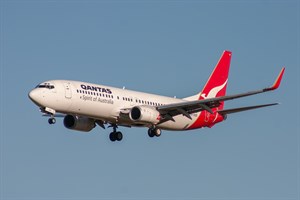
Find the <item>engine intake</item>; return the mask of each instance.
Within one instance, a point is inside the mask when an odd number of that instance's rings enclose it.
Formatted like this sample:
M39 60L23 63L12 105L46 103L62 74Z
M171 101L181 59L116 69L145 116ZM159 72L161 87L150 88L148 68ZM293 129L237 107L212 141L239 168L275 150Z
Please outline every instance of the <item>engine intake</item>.
M140 119L141 117L141 109L138 107L133 107L130 114L130 118L134 121L136 121Z
M139 122L155 124L159 122L159 118L160 114L154 107L148 106L136 106L132 108L129 114L129 116L132 121Z
M66 115L64 118L64 126L69 129L80 131L88 132L92 130L96 125L94 120L86 117L75 116L71 115Z

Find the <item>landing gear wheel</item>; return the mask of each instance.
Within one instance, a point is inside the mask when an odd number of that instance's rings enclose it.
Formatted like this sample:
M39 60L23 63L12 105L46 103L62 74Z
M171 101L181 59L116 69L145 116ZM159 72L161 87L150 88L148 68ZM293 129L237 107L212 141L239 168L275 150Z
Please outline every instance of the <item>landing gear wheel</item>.
M114 142L115 141L121 141L123 138L123 134L120 132L111 132L109 136L110 140Z
M123 136L121 132L116 132L115 135L115 137L117 141L121 141L123 138Z
M152 128L149 128L148 131L148 136L152 138L152 137L156 136L155 135Z
M56 123L56 119L54 118L49 118L48 121L49 124L55 124Z
M109 136L110 140L113 142L117 140L116 135L115 133L117 132L111 132Z
M154 137L154 136L158 137L161 136L161 130L157 128L150 128L149 127L148 132L149 137Z
M110 133L109 137L112 142L117 141L121 141L123 138L123 134L121 132L117 131L117 125L115 124L111 124L110 128L111 127L113 128L113 132Z
M155 130L154 128L154 132L156 137L160 137L161 135L161 130L156 128Z

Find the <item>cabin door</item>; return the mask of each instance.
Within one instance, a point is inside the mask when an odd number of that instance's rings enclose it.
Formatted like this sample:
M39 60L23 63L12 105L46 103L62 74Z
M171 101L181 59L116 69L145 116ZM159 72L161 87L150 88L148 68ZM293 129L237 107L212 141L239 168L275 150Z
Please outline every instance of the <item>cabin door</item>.
M65 91L65 98L70 99L72 98L72 94L71 85L68 81L68 83L64 83Z

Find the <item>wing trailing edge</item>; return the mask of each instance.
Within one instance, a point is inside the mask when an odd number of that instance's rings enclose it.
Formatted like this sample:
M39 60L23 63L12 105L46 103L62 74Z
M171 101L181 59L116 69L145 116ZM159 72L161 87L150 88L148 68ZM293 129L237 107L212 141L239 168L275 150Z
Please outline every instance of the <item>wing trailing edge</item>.
M280 103L272 103L270 104L266 104L253 106L243 107L235 108L231 109L227 109L219 111L218 112L219 114L224 115L240 112L245 111L261 108L266 107L277 105Z

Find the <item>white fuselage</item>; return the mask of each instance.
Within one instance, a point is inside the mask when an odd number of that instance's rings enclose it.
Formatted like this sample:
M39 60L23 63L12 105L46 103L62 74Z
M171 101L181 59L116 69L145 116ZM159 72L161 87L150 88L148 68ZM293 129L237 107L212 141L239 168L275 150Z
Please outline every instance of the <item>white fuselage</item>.
M167 104L185 102L186 100L145 93L123 89L116 88L108 86L94 84L76 81L62 80L52 80L44 83L53 86L51 89L47 88L36 88L30 92L29 96L33 97L34 101L39 107L54 110L58 113L77 115L100 120L107 123L116 123L125 126L140 126L140 124L136 124L127 118L120 116L120 111L125 111L135 106L141 105L154 107ZM182 115L174 116L174 121L168 121L156 126L162 129L173 130L187 130L196 120L201 112L199 112L191 115L192 120Z

